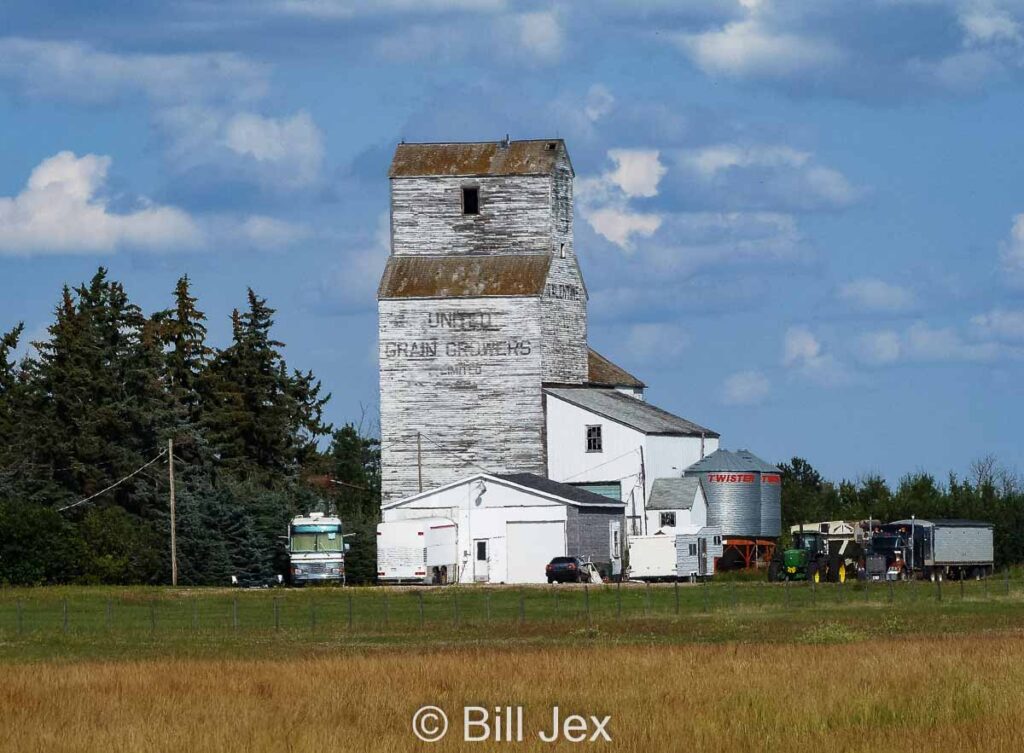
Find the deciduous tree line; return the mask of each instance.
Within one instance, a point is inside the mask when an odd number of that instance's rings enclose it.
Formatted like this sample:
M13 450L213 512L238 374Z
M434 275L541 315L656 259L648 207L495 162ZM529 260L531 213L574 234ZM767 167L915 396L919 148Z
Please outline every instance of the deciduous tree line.
M231 343L220 349L207 343L206 320L185 276L176 283L171 308L145 315L121 286L101 268L86 284L63 290L46 337L31 346L28 357L14 358L25 335L20 324L0 338L0 583L167 583L170 578L170 532L166 457L92 501L60 511L135 472L163 451L171 437L175 445L179 582L186 584L227 584L232 574L263 575L284 570L282 538L291 515L316 510L340 512L356 533L350 565L352 579L373 578L374 556L359 551L374 544L373 525L379 511L379 455L376 442L349 425L335 431L322 420L327 396L312 373L289 370L272 332L274 310L251 289L244 306L231 314ZM310 478L342 480L346 485L311 483Z

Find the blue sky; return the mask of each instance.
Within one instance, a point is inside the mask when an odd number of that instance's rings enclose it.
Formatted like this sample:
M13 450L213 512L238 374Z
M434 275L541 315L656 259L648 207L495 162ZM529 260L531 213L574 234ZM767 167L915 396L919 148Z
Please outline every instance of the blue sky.
M216 344L226 343L229 313L250 286L271 300L292 367L313 369L333 395L329 419L373 422L377 403L374 292L386 253L387 163L397 140L482 140L565 137L577 172L576 244L590 291L591 345L648 381L651 401L721 432L725 447L747 447L773 461L801 454L831 477L966 472L973 460L990 454L1017 471L1024 466L1020 427L1024 422L1024 133L1024 2L989 0L788 0L515 3L502 0L166 0L134 3L6 0L0 46L0 328L23 320L31 337L44 334L61 285L87 279L102 263L147 311L165 307L177 276L190 274Z

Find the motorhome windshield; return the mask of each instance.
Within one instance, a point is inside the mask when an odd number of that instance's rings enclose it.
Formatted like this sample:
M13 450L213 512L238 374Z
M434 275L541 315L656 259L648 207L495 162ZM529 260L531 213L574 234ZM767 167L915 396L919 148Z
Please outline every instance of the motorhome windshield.
M318 525L300 525L292 527L290 549L291 553L339 552L343 550L343 541L340 526Z

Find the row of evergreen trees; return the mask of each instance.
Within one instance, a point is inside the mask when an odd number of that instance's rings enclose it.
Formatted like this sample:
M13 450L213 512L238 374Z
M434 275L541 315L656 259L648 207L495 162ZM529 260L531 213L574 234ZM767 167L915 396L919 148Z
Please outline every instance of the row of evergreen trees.
M315 509L340 511L356 534L349 571L354 580L373 577L375 555L359 551L374 544L373 525L379 509L379 456L376 443L348 425L335 432L322 418L327 399L312 372L289 371L272 331L274 309L250 289L245 308L232 313L232 342L222 350L208 345L205 320L185 276L176 283L173 307L146 316L102 267L89 282L63 291L46 338L33 344L34 353L16 363L14 356L25 334L20 324L0 338L0 583L161 583L169 581L169 519L166 457L90 502L61 510L119 481L159 455L172 437L175 445L179 581L186 584L226 584L232 574L259 575L283 571L281 538L291 515ZM309 478L335 478L347 485L312 485ZM330 435L326 452L318 447Z
M783 478L782 494L783 530L787 533L791 525L813 521L874 519L886 522L916 517L920 519L970 519L993 523L996 566L1024 562L1024 485L1019 477L998 466L993 458L985 458L973 464L969 479L961 479L951 473L947 483L941 484L928 473L915 473L903 477L894 490L880 476L869 476L856 483L846 481L835 483L826 480L806 460L796 458L780 466Z

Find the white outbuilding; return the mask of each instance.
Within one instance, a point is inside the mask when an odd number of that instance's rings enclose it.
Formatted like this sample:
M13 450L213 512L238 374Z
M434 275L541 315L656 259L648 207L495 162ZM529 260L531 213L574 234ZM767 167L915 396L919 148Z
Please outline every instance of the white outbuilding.
M695 477L684 477L680 478L660 478L654 480L650 497L647 504L645 535L663 534L672 535L682 531L701 528L707 524L707 499L700 479Z
M622 502L530 473L494 475L480 472L448 484L384 505L378 533L378 578L385 582L403 581L477 583L541 583L546 581L545 565L556 556L576 556L594 563L602 574L613 578L621 572L624 528L624 506ZM429 553L429 562L421 558L404 564L400 554L419 555L432 531L446 530L447 554L436 548ZM425 526L409 526L403 522L423 519Z

